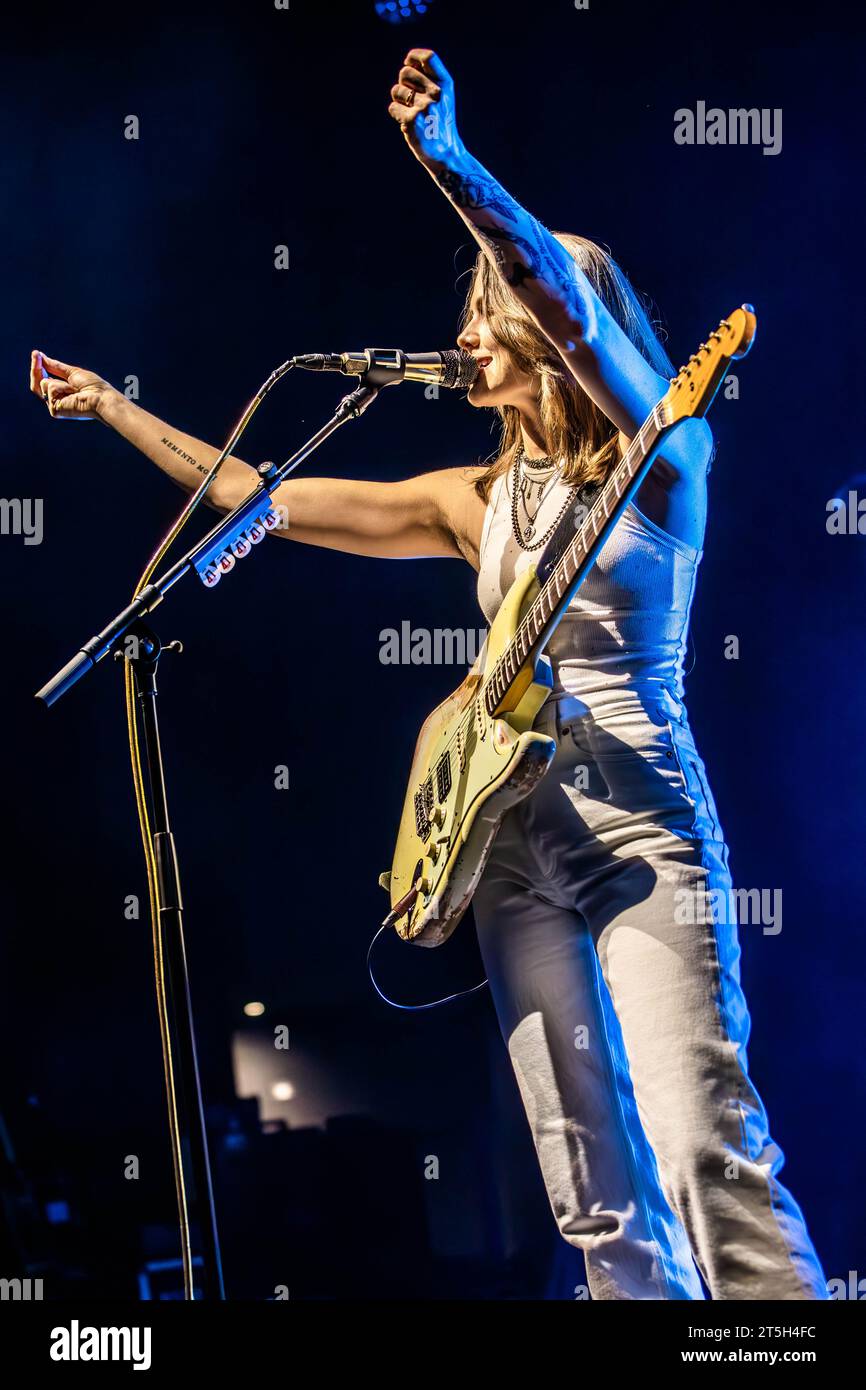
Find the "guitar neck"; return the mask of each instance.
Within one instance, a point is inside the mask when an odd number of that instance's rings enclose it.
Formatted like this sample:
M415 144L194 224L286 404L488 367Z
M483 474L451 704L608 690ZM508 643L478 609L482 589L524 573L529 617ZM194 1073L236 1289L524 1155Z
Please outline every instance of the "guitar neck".
M671 425L663 424L660 406L655 406L599 493L589 513L556 563L551 573L522 619L517 631L485 682L485 696L488 712L492 715L501 703L517 675L529 661L541 655L573 597L651 465Z

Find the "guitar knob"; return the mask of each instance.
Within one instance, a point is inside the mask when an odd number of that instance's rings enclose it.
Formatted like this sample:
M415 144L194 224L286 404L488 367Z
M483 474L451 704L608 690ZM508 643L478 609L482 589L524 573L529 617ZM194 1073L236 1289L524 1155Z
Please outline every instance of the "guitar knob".
M437 804L430 816L430 823L437 828L441 827L444 822L445 817L443 808Z

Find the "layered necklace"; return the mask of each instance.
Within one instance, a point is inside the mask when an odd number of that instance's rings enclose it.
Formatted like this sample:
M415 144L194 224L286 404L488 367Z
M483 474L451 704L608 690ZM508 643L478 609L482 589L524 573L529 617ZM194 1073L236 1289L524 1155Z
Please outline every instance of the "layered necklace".
M567 494L561 508L549 528L539 539L535 539L537 518L545 498L555 485L562 467L562 462L545 456L533 459L528 459L521 443L515 453L512 487L512 525L515 538L523 550L532 551L541 547L550 537L579 489L579 485L574 485Z

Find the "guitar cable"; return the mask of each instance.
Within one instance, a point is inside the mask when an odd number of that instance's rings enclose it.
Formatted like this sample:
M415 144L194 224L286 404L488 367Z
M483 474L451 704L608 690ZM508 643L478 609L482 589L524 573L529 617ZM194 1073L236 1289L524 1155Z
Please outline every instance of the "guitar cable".
M383 924L377 931L372 939L368 948L366 960L367 969L370 980L376 992L385 1003L398 1010L412 1012L423 1011L435 1008L474 994L486 987L489 982L487 978L472 987L453 993L436 1000L414 1005L400 1003L388 997L380 988L374 976L371 961L372 952L379 938L388 928Z

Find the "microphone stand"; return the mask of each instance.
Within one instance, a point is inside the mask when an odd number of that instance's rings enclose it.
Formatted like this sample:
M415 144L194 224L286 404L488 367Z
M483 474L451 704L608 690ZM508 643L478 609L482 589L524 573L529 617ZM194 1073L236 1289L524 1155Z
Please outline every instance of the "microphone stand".
M163 941L171 1016L177 1041L177 1085L181 1164L189 1167L202 1251L202 1297L207 1300L221 1300L225 1297L201 1086L196 1051L191 995L183 931L183 908L177 857L170 822L158 723L156 671L162 650L182 651L180 642L163 643L143 620L182 576L194 569L209 588L279 522L268 501L273 490L341 425L360 416L376 398L382 386L399 383L404 374L402 366L373 366L360 377L360 387L343 397L331 419L279 468L272 463L260 464L258 487L160 578L153 581L38 691L36 697L51 707L110 651L132 664L145 745L150 823L154 828L153 839L160 910L157 927ZM195 1297L190 1271L185 1291L187 1299ZM138 639L120 644L126 633Z
M59 699L106 655L138 618L151 611L161 602L169 589L194 566L201 578L213 560L228 552L244 531L269 512L269 506L263 500L342 424L361 415L377 396L381 385L393 384L391 380L372 385L362 377L364 384L343 398L332 418L278 469L272 462L258 466L259 484L251 493L159 579L153 581L99 633L83 644L74 657L51 678L36 694L36 698L51 706ZM264 528L271 531L277 524L274 520ZM233 566L229 564L223 568L227 573Z

